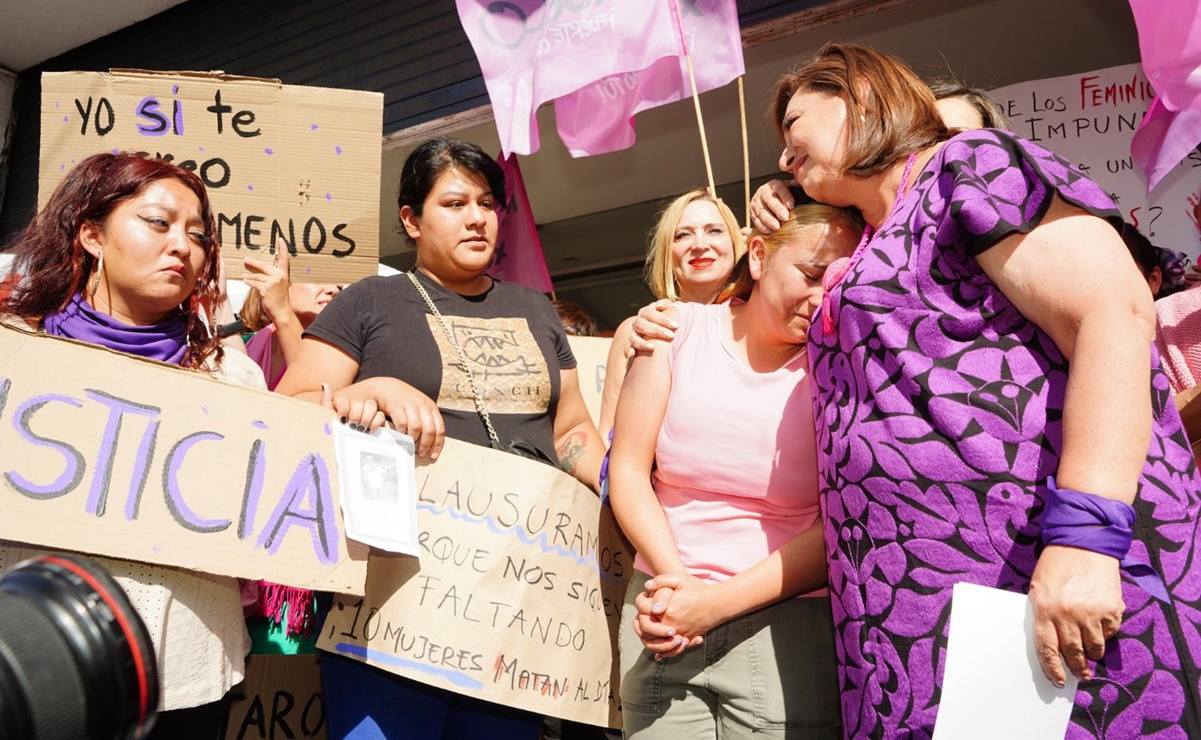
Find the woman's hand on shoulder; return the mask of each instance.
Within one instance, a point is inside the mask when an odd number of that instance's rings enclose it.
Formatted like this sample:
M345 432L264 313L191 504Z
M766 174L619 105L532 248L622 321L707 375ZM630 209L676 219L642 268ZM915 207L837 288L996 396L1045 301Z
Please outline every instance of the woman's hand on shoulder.
M783 222L787 220L791 211L796 205L786 182L782 180L772 179L760 186L755 192L751 199L750 211L752 224L760 233L772 233L778 230Z
M671 342L674 338L675 330L679 328L677 320L677 310L674 302L668 299L661 299L640 309L632 324L627 356L631 357L636 354L653 352L656 342Z

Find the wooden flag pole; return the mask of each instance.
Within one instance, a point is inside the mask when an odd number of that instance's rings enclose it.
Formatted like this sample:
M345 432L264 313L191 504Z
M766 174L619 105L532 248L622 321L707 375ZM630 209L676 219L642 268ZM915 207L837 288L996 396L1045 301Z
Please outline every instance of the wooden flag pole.
M748 131L745 102L744 75L738 77L737 81L739 101L742 142L744 187L744 197L745 215L744 226L750 226L750 181L749 158Z
M717 197L706 133L695 78L693 64L690 54L685 47L685 59L691 87L695 113L697 120L708 184L708 190L711 197Z
M699 98L699 94L696 83L693 63L685 34L677 0L668 0L672 18L679 36L680 46L683 52L687 70L702 148L702 152L708 181L708 191L711 197L717 197L706 133Z

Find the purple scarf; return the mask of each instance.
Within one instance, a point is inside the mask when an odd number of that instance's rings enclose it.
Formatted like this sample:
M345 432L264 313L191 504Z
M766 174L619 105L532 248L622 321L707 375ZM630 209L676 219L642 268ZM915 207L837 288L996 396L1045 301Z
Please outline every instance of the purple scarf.
M130 326L98 311L83 300L81 294L75 294L64 308L43 317L43 329L47 334L74 339L132 355L177 365L182 363L187 352L186 321L182 313L177 312L160 322L147 326Z
M1071 489L1057 487L1054 476L1049 476L1041 534L1043 544L1078 548L1109 556L1119 560L1121 568L1148 593L1165 603L1171 604L1171 598L1158 572L1148 563L1129 553L1134 536L1133 527L1136 517L1133 507L1123 502Z

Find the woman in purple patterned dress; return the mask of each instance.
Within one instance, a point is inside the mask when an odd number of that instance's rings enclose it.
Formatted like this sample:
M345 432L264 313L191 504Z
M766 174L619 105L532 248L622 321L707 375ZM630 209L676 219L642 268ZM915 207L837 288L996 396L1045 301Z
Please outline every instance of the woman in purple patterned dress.
M901 61L862 47L832 44L777 84L775 110L785 145L780 165L817 201L858 208L875 230L848 264L827 273L827 294L810 336L826 541L846 732L855 737L929 737L939 704L952 585L960 580L1031 594L1039 658L1049 678L1060 683L1068 669L1082 678L1068 738L1201 737L1198 684L1201 649L1201 558L1196 557L1201 486L1163 371L1150 348L1155 318L1149 293L1113 226L1121 222L1111 197L1080 172L1040 146L995 129L950 134L939 120L931 93Z

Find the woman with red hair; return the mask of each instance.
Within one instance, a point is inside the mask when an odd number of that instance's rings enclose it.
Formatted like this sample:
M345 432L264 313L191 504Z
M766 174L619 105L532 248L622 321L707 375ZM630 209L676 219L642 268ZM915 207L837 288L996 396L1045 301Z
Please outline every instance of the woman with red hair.
M222 357L218 338L211 330L220 293L220 256L212 210L204 186L196 176L172 164L122 153L93 155L76 166L60 184L45 207L9 247L15 254L14 272L22 277L10 294L0 300L0 315L11 323L202 372L219 373ZM128 561L100 559L129 595L147 627L155 648L162 691L154 737L217 737L225 719L224 694L241 679L248 643L235 579ZM0 571L38 553L28 548L0 542Z

